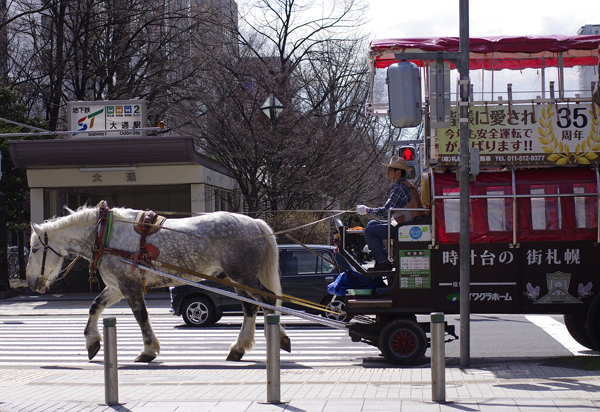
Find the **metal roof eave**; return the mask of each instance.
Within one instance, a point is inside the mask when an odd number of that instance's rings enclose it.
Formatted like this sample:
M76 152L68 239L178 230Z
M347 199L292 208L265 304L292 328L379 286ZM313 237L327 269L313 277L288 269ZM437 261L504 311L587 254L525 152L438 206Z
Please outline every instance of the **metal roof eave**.
M37 140L12 140L8 142L11 156L15 167L26 169L64 168L73 168L97 166L156 165L189 164L198 164L227 175L231 176L230 172L222 164L199 153L195 149L193 136L159 136L157 137L101 138Z

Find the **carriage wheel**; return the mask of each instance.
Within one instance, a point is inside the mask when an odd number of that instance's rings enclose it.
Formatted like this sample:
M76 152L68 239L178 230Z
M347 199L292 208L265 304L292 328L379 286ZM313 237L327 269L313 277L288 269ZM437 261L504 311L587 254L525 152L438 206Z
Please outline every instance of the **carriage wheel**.
M421 327L414 321L407 319L396 319L385 325L380 334L379 339L379 348L387 361L396 365L412 365L419 361L425 354L427 347L427 338L425 333Z
M589 349L594 349L592 342L590 339L586 323L585 313L575 313L571 314L564 314L564 322L567 329L570 334L576 342Z
M209 325L215 322L215 311L211 302L205 298L201 297L192 297L184 301L182 307L182 315L184 320L187 325L196 327Z
M600 294L598 294L593 300L589 307L587 314L586 321L586 326L590 340L594 350L600 350Z

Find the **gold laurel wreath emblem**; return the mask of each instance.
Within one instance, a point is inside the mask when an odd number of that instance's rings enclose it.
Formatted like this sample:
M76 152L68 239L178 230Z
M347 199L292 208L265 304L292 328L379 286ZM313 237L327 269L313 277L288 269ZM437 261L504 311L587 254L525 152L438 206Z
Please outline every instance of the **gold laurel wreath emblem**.
M562 165L575 163L582 164L590 164L590 161L599 157L595 152L600 152L600 130L599 126L600 108L593 105L589 112L592 124L590 132L587 138L576 145L574 151L571 151L567 143L559 142L554 133L552 124L552 120L555 114L552 106L542 109L542 116L538 118L539 125L538 130L540 136L539 140L543 145L542 150L548 154L547 160L554 162L558 165Z

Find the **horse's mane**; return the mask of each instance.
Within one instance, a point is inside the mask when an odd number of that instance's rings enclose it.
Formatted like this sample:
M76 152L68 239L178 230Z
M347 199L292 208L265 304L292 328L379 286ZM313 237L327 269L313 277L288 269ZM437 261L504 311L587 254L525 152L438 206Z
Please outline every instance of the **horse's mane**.
M42 225L46 230L51 231L59 230L73 226L88 226L95 225L98 220L98 206L91 206L83 205L75 211L65 207L69 212L71 214L64 216L54 217L43 222ZM124 218L132 213L135 215L136 211L127 208L115 207L110 209L113 213L115 217Z
M98 209L96 206L92 207L88 206L83 206L74 211L70 211L70 214L65 216L56 217L46 220L42 225L45 229L51 231L63 229L63 228L73 226L86 226L95 224L98 218Z

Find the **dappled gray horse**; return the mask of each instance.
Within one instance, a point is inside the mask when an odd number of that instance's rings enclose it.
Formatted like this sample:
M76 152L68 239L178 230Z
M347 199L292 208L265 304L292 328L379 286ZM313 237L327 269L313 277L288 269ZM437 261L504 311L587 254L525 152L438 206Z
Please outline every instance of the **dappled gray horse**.
M211 276L225 275L234 282L256 289L281 295L277 244L271 229L264 221L243 215L224 212L217 212L197 217L166 220L160 230L145 239L152 247L159 261ZM128 253L132 256L141 250L140 234L135 232L133 223L139 211L122 208L114 208L105 220L113 224L104 246L112 250L123 251L124 255L104 253L100 264L101 276L106 287L94 300L90 308L88 322L84 332L89 359L93 358L100 349L101 336L98 327L98 321L103 310L124 298L128 302L141 329L144 346L136 361L141 362L151 362L160 352L160 344L153 331L145 304L144 295L146 289L182 284L160 275L134 268L120 260ZM103 226L99 224L100 207L84 207L63 217L32 225L31 249L27 270L27 278L32 291L43 293L58 278L64 258L69 253L80 254L89 261L93 257L91 251L96 232ZM236 342L231 346L227 360L239 360L254 345L255 322L258 306L242 302L244 317L241 330ZM238 295L252 298L261 303L275 304L275 299L252 292L236 289ZM284 329L280 327L280 341L282 349L290 351L290 341ZM200 280L191 276L164 270L169 273L188 279Z

